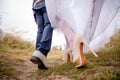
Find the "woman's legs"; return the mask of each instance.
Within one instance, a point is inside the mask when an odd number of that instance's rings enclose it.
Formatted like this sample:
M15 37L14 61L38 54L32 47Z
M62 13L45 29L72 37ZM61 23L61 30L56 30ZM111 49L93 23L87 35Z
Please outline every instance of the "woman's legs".
M66 43L66 48L63 55L62 59L64 62L63 63L73 62L72 61L72 50L70 49L70 45L68 40L66 36L65 35Z
M60 28L63 32L65 36L66 40L66 49L70 48L70 49L73 53L74 57L73 55L73 61L76 67L81 67L86 65L87 63L86 59L84 55L83 50L82 36L78 35L75 34L69 26L70 25L66 23L68 22L61 20L61 19L57 17L58 23L58 24ZM69 54L68 57L66 58L69 58Z

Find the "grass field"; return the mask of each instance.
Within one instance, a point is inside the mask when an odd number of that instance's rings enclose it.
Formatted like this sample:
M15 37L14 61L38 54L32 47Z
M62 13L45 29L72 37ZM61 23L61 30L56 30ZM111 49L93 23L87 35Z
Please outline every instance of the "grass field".
M115 35L111 38L110 42L105 45L105 48L101 49L100 50L96 52L99 56L100 57L96 58L89 52L85 54L89 63L86 67L78 69L74 67L74 64L72 63L63 64L61 59L63 55L63 51L61 50L55 49L51 49L51 50L47 58L48 60L49 66L50 66L48 70L39 70L37 69L37 65L32 64L29 60L34 50L34 45L28 42L25 42L18 38L14 37L11 35L7 35L2 42L1 40L0 43L0 80L120 80L120 30L118 31L117 31Z

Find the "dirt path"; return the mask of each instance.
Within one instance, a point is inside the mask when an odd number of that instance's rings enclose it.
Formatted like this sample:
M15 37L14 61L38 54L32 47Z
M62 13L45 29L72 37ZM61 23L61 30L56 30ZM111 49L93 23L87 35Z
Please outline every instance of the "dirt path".
M29 60L30 56L22 56L21 60L23 60L23 62L20 62L18 66L15 66L15 68L19 73L18 72L16 76L21 79L24 80L31 80L31 77L32 73L36 72L37 68L36 69L37 65L32 64ZM21 63L21 64L20 65L20 63ZM33 80L33 79L32 78L32 80ZM34 80L35 80L35 79L34 78Z
M44 73L45 72L47 72L47 70L43 71L45 70L41 70L38 69L36 64L34 64L31 62L29 61L31 60L29 60L31 56L29 55L22 55L17 59L19 59L17 63L19 65L14 66L14 67L17 71L19 73L16 73L16 77L20 79L21 80L70 80L67 76L63 75L58 75L54 74L54 70L52 74L51 72L48 76L42 76L41 73L42 75L41 71ZM53 60L55 61L51 60L47 63L49 63L49 66L54 67L52 66L56 65L56 62L58 65L61 64L61 61L59 61Z

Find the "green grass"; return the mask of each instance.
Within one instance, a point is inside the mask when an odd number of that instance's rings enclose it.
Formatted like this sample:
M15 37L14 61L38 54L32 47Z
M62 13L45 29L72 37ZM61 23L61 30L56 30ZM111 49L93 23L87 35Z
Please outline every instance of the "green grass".
M20 53L25 54L29 52L34 50L34 48L33 44L32 44L29 42L21 40L19 37L15 37L10 34L7 34L2 42L1 40L0 43L0 52L5 53L12 53L13 55L13 53L17 54L15 53L20 54L18 53L22 54Z
M82 68L79 69L75 68L73 63L62 64L62 62L61 58L63 54L63 51L55 49L52 49L49 54L47 58L50 66L48 70L39 70L31 71L31 73L26 73L30 75L26 77L33 80L120 80L120 30L118 31L117 31L115 35L111 38L110 42L105 45L105 48L99 50L97 53L99 56L98 58L94 57L91 52L89 52L86 54L85 54L89 63L86 67ZM22 64L27 61L20 57L22 57L26 56L26 55L30 57L32 52L34 51L34 46L28 42L21 41L19 38L12 37L11 35L7 35L4 39L4 40L0 42L0 80L4 80L8 79L13 80L21 80L21 78L18 78L15 74L20 72L13 67L19 66L19 68L25 65ZM16 59L16 55L19 55L18 59L17 57ZM21 73L22 75L22 70ZM26 80L25 78L24 80ZM27 67L26 68L27 70Z

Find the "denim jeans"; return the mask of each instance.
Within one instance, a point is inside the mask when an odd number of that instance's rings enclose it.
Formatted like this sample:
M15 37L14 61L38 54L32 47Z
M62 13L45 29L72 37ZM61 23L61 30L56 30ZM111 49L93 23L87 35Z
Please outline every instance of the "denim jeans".
M35 15L36 21L38 25L38 29L36 43L36 50L37 50L41 52L42 52L46 57L49 51L50 51L52 39L53 27L52 29L51 24L48 18L47 12L45 7L44 7L40 9L36 11L35 10Z

